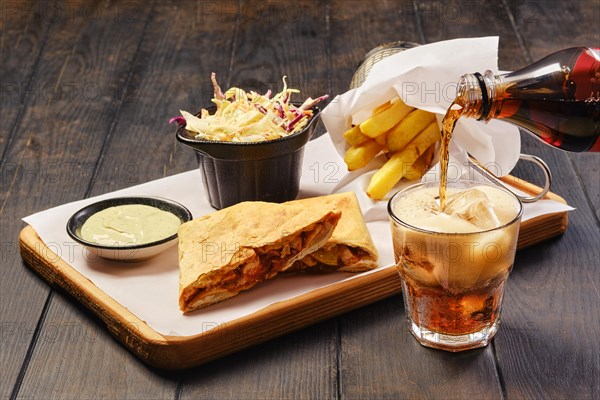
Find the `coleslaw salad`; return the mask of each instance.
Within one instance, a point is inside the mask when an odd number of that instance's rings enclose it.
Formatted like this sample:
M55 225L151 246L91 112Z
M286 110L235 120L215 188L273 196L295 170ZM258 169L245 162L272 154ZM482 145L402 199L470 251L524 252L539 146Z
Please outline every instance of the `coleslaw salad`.
M214 89L214 97L212 101L216 106L216 110L213 115L203 108L197 116L180 109L181 117L173 117L169 122L176 122L180 125L185 125L186 130L196 133L196 139L214 141L249 142L266 141L288 136L301 131L308 123L313 115L312 107L328 97L328 95L321 96L315 99L308 97L301 106L296 106L290 102L292 94L301 93L298 89L287 88L286 76L283 77L283 89L273 96L270 89L264 95L253 91L247 92L234 86L223 93L217 82L216 73L211 73L211 79Z

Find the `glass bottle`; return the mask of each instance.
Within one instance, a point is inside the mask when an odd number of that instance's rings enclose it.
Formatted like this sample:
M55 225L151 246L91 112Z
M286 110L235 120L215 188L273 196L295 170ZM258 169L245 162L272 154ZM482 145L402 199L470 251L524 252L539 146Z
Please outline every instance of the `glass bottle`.
M502 75L494 75L491 71L463 75L459 80L455 102L464 106L459 115L485 121L496 118L509 122L525 129L546 143L564 150L577 152L590 151L600 152L600 48L575 47L556 52L520 70Z

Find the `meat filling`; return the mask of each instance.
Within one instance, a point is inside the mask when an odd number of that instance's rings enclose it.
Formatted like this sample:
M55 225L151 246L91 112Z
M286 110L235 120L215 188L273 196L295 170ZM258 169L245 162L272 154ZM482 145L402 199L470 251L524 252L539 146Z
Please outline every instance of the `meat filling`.
M320 263L329 266L339 267L352 265L366 258L372 259L367 252L359 248L339 244L326 249L322 248L302 259L302 262L309 266L314 266Z
M232 270L226 272L207 286L198 288L187 297L186 301L190 299L194 301L199 301L208 296L216 292L224 290L231 293L236 293L250 288L262 281L269 279L285 268L289 264L289 260L295 257L304 249L309 249L317 244L326 232L331 229L331 224L327 222L314 226L310 231L304 231L293 237L285 244L280 243L261 247L254 249L257 255L246 263Z

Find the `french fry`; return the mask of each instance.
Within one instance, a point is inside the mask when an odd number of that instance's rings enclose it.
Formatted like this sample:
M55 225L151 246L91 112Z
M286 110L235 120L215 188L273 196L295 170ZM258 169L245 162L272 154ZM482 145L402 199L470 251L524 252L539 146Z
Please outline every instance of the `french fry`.
M344 137L348 143L352 146L358 146L366 142L370 138L362 133L359 126L355 125L344 133ZM392 103L389 101L378 106L372 111L372 115L378 114L390 108ZM385 135L380 135L376 140L379 144L385 146L386 144Z
M419 157L433 144L440 139L440 132L437 123L435 122L430 124L402 150L393 154L391 158L372 176L371 181L367 189L367 194L372 198L376 200L382 199L398 182L403 176L410 166L414 164Z
M392 128L387 136L387 147L391 152L395 152L401 150L408 145L408 143L432 122L436 119L434 114L420 109L416 109L409 114L395 126Z
M441 135L440 128L435 120L427 126L421 133L410 142L410 144L415 145L419 150L419 154L423 154L427 148L441 139Z
M350 171L362 168L366 165L381 151L389 152L388 161L372 177L366 192L370 197L377 200L381 199L404 177L412 180L420 178L429 167L434 154L435 144L440 138L440 132L434 114L408 106L399 99L394 102L387 102L380 105L372 111L372 116L359 125L349 129L344 133L344 137L351 146L345 154L344 160Z
M409 180L413 180L420 179L424 175L426 171L429 167L433 158L436 145L435 143L430 146L427 149L415 162L413 165L408 168L403 175L403 178Z
M362 133L371 138L374 138L383 134L394 126L411 112L414 108L407 105L400 100L396 100L390 107L383 111L372 116L360 124L360 129Z
M383 147L373 140L370 140L358 146L353 146L348 149L345 155L344 160L347 165L349 172L363 167L381 151Z
M384 111L390 107L392 103L389 101L387 102L382 104L378 106L372 111L372 115L375 115L383 111Z
M352 146L358 146L371 139L369 137L364 135L360 130L359 126L357 125L347 130L343 135L347 142Z
M380 200L396 185L403 175L403 171L415 162L419 155L415 146L409 145L402 151L394 153L390 159L372 176L370 183L367 189L367 195L376 200Z
M376 141L379 144L384 147L386 146L387 138L388 133L387 132L382 135L378 136L372 140Z

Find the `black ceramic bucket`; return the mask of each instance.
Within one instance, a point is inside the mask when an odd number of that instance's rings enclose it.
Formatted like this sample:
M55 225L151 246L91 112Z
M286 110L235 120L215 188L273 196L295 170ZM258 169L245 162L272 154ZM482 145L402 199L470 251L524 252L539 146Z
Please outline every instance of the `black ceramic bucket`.
M226 142L199 140L195 138L196 133L187 131L184 126L177 130L177 140L195 150L203 183L211 205L218 210L245 201L283 202L295 199L298 193L302 166L304 147L314 133L319 115L319 109L314 106L312 118L303 130L287 137L261 142Z

